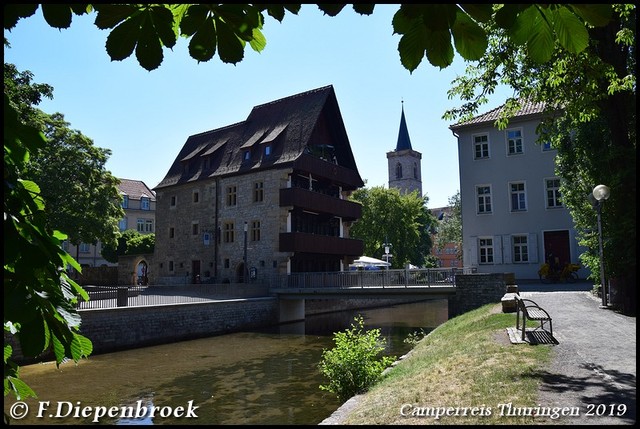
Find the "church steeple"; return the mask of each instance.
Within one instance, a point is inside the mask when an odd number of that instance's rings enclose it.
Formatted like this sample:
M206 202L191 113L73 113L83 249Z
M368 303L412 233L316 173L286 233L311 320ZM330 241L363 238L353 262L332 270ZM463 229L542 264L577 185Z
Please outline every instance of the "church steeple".
M410 139L406 123L403 106L403 100L402 103L402 108L400 125L397 143L395 151L407 150L411 150L412 148Z
M418 191L418 195L422 195L421 165L421 153L414 150L412 148L407 126L404 113L404 106L402 101L401 119L397 142L395 151L387 152L389 180L389 188L396 188L404 192Z

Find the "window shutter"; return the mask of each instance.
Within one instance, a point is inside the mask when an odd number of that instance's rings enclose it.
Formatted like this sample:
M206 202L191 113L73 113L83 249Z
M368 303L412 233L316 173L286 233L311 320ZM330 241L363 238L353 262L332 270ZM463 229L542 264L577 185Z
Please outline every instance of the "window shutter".
M512 264L512 251L511 235L504 235L502 236L497 236L496 239L497 242L501 242L502 253L501 258L502 263L507 264Z
M533 233L530 233L528 239L529 262L537 264L539 261L538 255L539 255L538 245L537 234Z

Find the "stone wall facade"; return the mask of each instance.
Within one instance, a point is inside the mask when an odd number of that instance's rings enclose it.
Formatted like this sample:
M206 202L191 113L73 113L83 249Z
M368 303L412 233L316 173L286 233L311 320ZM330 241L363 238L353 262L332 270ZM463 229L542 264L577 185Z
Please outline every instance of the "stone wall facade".
M499 303L502 297L506 292L506 282L504 273L476 273L470 274L456 275L456 297L449 299L449 318L462 314L490 303ZM509 273L505 276L509 277Z

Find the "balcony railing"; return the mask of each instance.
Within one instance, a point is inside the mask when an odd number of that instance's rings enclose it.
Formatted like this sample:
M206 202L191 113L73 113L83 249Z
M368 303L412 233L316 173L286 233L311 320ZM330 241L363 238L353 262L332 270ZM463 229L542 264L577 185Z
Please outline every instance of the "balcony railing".
M359 219L362 214L362 206L358 203L333 197L306 189L300 188L284 188L280 190L280 207L292 206L318 213L328 213L346 220L352 220Z
M362 240L345 238L298 232L291 233L281 233L279 239L279 252L299 252L329 254L347 256L359 256L363 254L364 244Z

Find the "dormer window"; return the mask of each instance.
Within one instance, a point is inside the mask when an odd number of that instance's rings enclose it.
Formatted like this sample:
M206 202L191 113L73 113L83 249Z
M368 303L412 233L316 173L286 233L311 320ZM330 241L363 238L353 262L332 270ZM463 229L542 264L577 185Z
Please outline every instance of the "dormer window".
M270 156L272 152L272 148L271 145L266 145L264 148L264 154L266 157Z
M148 197L142 196L140 202L141 200L141 209L144 210L150 210L150 201Z
M123 209L127 209L129 205L129 199L128 195L123 195L122 206Z
M251 154L250 150L245 150L243 154L243 160L246 161L250 160L251 156Z

